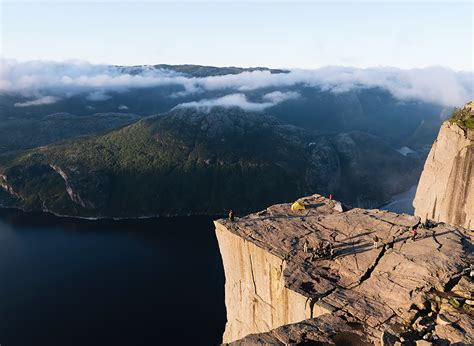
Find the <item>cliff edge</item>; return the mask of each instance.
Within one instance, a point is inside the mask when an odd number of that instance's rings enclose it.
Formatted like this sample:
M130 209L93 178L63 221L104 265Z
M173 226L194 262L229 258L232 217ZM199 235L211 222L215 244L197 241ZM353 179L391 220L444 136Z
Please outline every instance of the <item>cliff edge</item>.
M436 342L470 344L474 343L473 300L474 285L470 277L470 266L473 262L472 232L461 227L443 223L421 223L418 217L378 210L353 209L345 211L336 203L319 195L299 199L305 210L291 210L290 204L274 205L258 213L236 219L215 221L216 232L223 261L226 280L225 286L227 322L222 342L240 344L304 344L309 343L356 345L404 342Z
M413 205L415 209L415 215L420 216L422 220L428 219L452 223L470 229L474 229L474 102L470 102L461 109L454 112L453 117L442 125L438 136L434 143L426 161L418 186Z

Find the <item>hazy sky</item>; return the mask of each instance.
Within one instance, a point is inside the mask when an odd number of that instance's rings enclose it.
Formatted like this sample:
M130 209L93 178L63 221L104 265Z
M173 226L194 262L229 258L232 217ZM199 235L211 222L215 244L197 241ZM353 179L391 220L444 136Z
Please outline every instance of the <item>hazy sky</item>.
M410 2L313 2L291 3L266 1L254 2L167 2L155 1L135 2L117 1L89 2L54 1L50 2L1 0L1 56L22 61L40 59L62 60L67 59L80 59L95 63L132 64L146 64L165 63L175 64L190 63L222 66L226 65L315 68L327 65L347 65L360 67L377 66L392 66L407 68L441 65L458 70L473 70L473 2L423 2L414 4Z

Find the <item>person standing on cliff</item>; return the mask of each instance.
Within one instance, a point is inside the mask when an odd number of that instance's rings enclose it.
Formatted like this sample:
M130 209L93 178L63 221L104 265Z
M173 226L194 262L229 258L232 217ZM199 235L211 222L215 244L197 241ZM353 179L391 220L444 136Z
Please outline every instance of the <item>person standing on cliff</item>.
M378 248L379 237L378 239L377 235L374 235L373 238L373 248L376 249Z
M235 218L235 216L233 210L230 210L228 215L229 219L229 221L234 222Z
M416 228L413 228L412 231L412 241L415 241L416 239L417 233L418 235Z
M304 244L303 245L303 249L304 253L308 253L308 244L309 246L308 240L305 240Z

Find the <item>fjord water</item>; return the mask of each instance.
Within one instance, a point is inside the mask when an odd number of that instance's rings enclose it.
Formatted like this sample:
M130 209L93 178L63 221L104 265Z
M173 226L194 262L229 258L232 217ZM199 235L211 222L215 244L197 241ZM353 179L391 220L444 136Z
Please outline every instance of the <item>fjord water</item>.
M99 220L93 221L55 217L47 214L28 213L12 210L0 209L0 344L12 346L23 345L110 345L197 344L210 345L220 343L225 324L224 277L222 263L211 217L185 217L132 220ZM416 190L415 186L409 190L396 196L381 209L412 213L411 203Z
M394 196L392 198L390 202L380 207L380 209L390 211L401 214L402 213L413 215L414 213L413 201L416 195L417 185L414 185L408 190Z
M201 344L208 345L220 343L225 324L224 277L222 265L211 217L189 217L114 221L110 220L93 221L59 218L44 214L31 214L10 210L0 210L0 344L9 346L24 345L140 345L163 344Z

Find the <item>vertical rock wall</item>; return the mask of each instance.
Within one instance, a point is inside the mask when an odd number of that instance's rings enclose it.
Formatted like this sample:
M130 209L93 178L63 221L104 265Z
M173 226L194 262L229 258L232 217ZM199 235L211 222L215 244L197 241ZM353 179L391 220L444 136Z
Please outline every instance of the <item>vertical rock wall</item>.
M442 221L462 226L469 229L474 229L474 142L471 140L469 130L463 129L456 124L445 122L442 127L426 161L413 204L415 210L415 214L423 219L431 219L437 221Z
M304 210L292 211L290 203L273 205L262 211L231 221L224 219L214 221L225 273L225 300L227 312L227 323L223 339L223 343L230 343L249 335L235 345L262 344L292 344L311 340L319 344L364 345L378 342L386 333L412 344L434 338L432 331L436 328L436 335L448 341L474 345L474 327L471 316L472 302L472 280L468 279L473 261L472 244L473 232L447 223L433 223L422 225L419 217L376 210L353 209L341 212L334 208L335 202L318 195L313 195L297 200L305 206ZM321 246L333 248L332 256L321 254ZM455 285L465 281L460 294L453 290ZM417 232L415 237L412 232L414 228Z
M265 332L286 324L299 322L310 317L311 313L307 298L285 287L282 273L285 268L285 263L281 259L239 236L231 232L219 223L215 223L216 233L223 262L226 280L225 285L225 301L227 312L227 322L223 338L224 343L232 342L249 334Z

